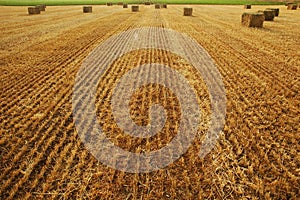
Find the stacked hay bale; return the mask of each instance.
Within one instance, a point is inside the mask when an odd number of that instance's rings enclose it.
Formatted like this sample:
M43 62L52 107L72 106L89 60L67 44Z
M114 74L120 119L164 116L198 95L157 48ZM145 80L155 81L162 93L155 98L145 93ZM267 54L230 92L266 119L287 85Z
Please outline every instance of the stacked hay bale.
M138 12L139 10L139 6L137 5L132 5L131 8L132 12Z
M123 8L128 8L128 4L126 3L124 3L123 6Z
M40 4L42 5L38 5L40 10L41 11L45 11L46 5L44 4Z
M263 23L265 19L265 15L262 13L243 13L242 16L242 25L249 27L263 28L261 27L263 27Z
M167 4L162 4L162 8L167 8Z
M112 6L114 4L111 2L107 2L106 6L107 5L108 6Z
M273 10L275 13L275 17L278 17L279 15L279 8L268 8L265 10Z
M28 11L29 15L34 14L40 14L40 7L38 6L31 6L33 7L28 7Z
M290 10L297 10L297 7L299 7L295 4L288 4L287 9Z
M155 4L155 9L160 9L161 5L160 7L160 4Z
M92 13L92 6L83 6L83 13Z
M184 10L184 14L182 15L187 16L192 16L193 9L191 8L186 8L185 6Z
M273 21L275 16L275 11L273 10L259 10L258 13L263 13L265 18L265 21Z
M245 6L244 4L244 9L251 9L251 5L250 4L246 4Z

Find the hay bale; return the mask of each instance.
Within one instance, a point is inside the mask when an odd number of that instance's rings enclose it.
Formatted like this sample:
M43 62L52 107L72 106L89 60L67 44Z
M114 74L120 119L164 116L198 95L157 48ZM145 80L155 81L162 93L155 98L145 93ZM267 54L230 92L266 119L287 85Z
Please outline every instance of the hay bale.
M246 4L245 6L244 4L244 9L251 9L251 5L250 4Z
M160 4L155 4L155 9L160 9L161 5L160 7Z
M279 8L268 8L265 10L273 10L275 13L275 17L278 17L279 15Z
M83 6L83 13L92 13L92 6Z
M131 8L132 12L138 12L139 10L139 6L137 5L132 5Z
M116 4L122 6L123 4L123 2L119 2Z
M123 8L128 8L128 4L126 3L124 3L123 6Z
M39 5L34 6L37 7L41 12L41 6Z
M297 10L297 7L299 7L295 4L288 4L287 9L290 10Z
M144 5L151 5L151 2L150 1L146 1L145 3L144 1Z
M182 15L187 16L192 16L193 9L191 8L184 8L184 14Z
M162 4L162 8L167 8L167 4Z
M40 10L41 11L45 11L46 5L44 4L40 4L42 5L38 5L38 6Z
M275 11L273 10L259 10L258 13L263 13L265 18L265 21L273 21L275 16Z
M242 25L249 27L254 27L261 28L263 27L263 23L265 19L265 17L263 13L243 13L242 16Z
M111 2L107 2L106 5L109 6L113 6L113 3Z
M32 7L28 7L28 12L30 15L33 14L40 14L40 7L39 6L36 6Z

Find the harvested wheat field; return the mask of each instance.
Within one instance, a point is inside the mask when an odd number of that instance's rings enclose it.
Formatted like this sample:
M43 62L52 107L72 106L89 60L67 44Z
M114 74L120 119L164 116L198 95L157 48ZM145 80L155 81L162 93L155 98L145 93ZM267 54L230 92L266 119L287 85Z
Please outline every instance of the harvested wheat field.
M38 15L28 15L26 7L0 7L0 99L0 125L1 169L0 199L300 199L300 38L299 11L287 10L285 6L273 6L280 9L280 15L272 21L265 21L262 28L250 28L241 25L241 17L244 10L243 6L213 6L203 5L193 6L193 16L183 16L183 6L168 5L168 9L156 9L152 6L140 5L139 12L133 12L120 6L93 6L93 12L88 14L82 13L82 6L47 7L46 11ZM213 149L203 158L198 156L204 136L211 124L211 103L204 79L187 60L169 51L161 49L137 49L123 55L114 61L103 73L97 86L95 102L98 123L111 142L127 151L137 153L154 151L166 146L177 133L181 110L181 105L175 93L159 84L148 84L136 90L130 100L130 117L138 125L146 125L150 123L149 112L150 106L156 104L162 105L167 117L164 127L154 136L147 138L136 138L125 133L115 122L111 106L112 90L124 74L138 66L151 63L164 64L177 71L187 80L194 90L201 113L201 119L197 125L197 133L186 153L174 162L164 168L147 173L132 173L116 170L98 161L81 140L75 125L72 110L72 95L77 73L91 51L112 36L125 31L142 27L155 27L168 28L187 35L207 50L221 74L226 92L226 113L225 124ZM151 71L140 70L135 78L150 76ZM117 43L111 42L111 53L121 51ZM174 77L163 77L158 70L155 74L158 78L173 81ZM252 10L263 10L272 6L254 6ZM188 49L192 47L178 44L178 48ZM91 79L95 73L90 72L85 75Z

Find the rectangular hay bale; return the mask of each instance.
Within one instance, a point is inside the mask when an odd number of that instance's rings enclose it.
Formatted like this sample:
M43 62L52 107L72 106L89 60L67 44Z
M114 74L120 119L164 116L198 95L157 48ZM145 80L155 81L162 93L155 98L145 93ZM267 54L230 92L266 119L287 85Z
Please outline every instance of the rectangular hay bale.
M297 10L297 7L299 7L295 4L288 4L287 9L290 10Z
M251 5L250 4L246 4L245 6L244 4L244 9L251 9Z
M124 3L123 6L123 8L128 8L128 4L126 3Z
M139 10L139 6L137 5L132 5L131 8L132 12L138 12Z
M92 13L92 6L83 6L83 13Z
M155 4L155 9L160 9L161 5L160 7L160 4Z
M162 8L167 8L167 4L162 4Z
M243 13L242 16L242 25L249 27L263 28L261 27L263 27L263 23L265 19L265 17L263 13Z
M29 15L34 14L40 14L40 7L39 6L35 6L33 7L28 7L28 14L31 14Z
M40 9L40 11L45 11L46 5L44 4L40 4L42 5L38 5Z
M275 13L275 17L278 17L279 15L279 8L268 8L265 10L273 10Z
M262 13L263 13L265 18L265 21L273 21L275 16L275 11L273 10L260 10L257 12Z
M184 8L184 14L182 15L187 16L192 16L193 8Z

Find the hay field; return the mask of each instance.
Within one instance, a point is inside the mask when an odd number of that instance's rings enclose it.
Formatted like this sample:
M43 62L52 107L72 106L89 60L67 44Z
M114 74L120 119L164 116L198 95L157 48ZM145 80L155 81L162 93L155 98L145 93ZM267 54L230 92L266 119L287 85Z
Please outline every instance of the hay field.
M88 4L96 5L100 5L100 4L104 5L108 2L112 2L114 4L118 4L116 3L121 2L131 4L137 3L138 4L142 4L146 1L142 0L109 0L111 1L103 0L46 0L48 1L42 0L0 0L0 5L11 6L23 6L34 5L43 4L55 6L64 5L90 5ZM180 4L211 4L232 5L253 4L258 5L262 5L283 4L285 3L281 0L188 0L190 1L182 0L153 0L150 2L157 3ZM298 0L293 1L298 3Z
M140 12L135 13L117 6L93 6L93 13L82 14L82 6L49 7L40 15L27 16L27 7L0 7L0 147L0 199L299 199L300 181L300 61L299 10L291 11L280 5L280 15L274 22L265 22L263 29L254 29L241 26L241 16L244 11L243 6L194 6L193 17L183 17L183 6L170 6L166 9L154 9L154 6L140 6ZM203 136L197 136L193 144L183 156L168 167L151 173L135 174L114 170L97 161L86 149L79 137L74 125L72 113L72 91L76 74L84 60L94 48L110 37L123 31L144 26L169 28L188 35L205 48L214 60L223 78L227 97L225 126L215 147L205 158L199 159L198 154ZM105 73L99 82L96 101L98 120L105 132L116 145L133 152L150 151L160 148L170 141L176 133L180 105L172 92L157 85L148 85L135 92L130 105L132 119L138 124L150 123L147 114L152 103L161 103L167 110L168 118L164 130L150 140L140 140L124 135L114 122L110 106L111 89L125 72L141 64L154 62L168 65L183 74L195 88L202 113L202 120L198 131L204 134L209 126L210 104L205 83L190 64L183 59L167 51L156 49L145 50L141 49L127 54L117 60ZM267 6L253 6L252 10L262 10ZM112 52L118 49L112 45Z

